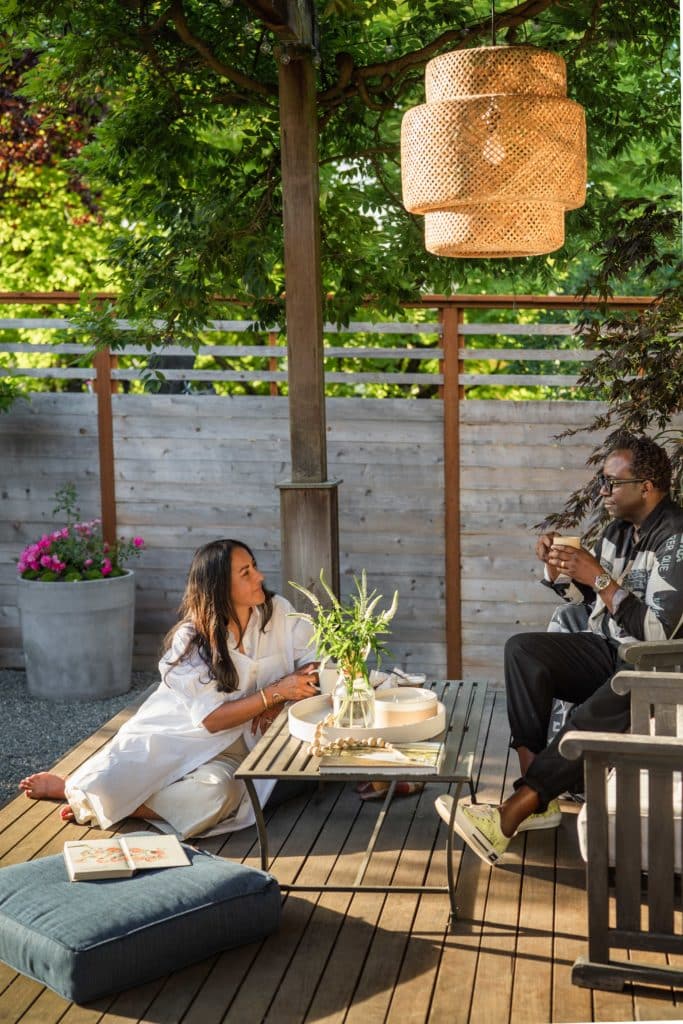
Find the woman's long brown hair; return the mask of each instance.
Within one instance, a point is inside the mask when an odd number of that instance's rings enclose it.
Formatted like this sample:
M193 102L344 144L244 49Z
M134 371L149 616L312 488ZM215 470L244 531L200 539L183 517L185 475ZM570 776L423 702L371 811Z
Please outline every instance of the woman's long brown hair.
M179 610L180 619L164 639L164 652L168 651L179 628L188 623L193 627L194 633L177 659L169 664L170 669L181 662L196 649L209 668L211 678L216 680L218 691L233 692L239 687L238 674L230 656L228 644L228 623L238 621L232 601L231 586L232 552L237 547L246 551L253 560L253 553L246 543L231 539L221 539L209 543L196 551L192 561L184 594ZM262 608L261 631L264 631L272 615L272 592L264 588L266 600Z

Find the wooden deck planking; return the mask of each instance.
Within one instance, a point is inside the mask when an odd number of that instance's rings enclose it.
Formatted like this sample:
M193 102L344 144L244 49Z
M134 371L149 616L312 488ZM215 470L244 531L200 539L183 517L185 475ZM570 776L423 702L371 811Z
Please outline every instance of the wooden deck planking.
M392 893L355 896L350 908L352 918L359 911L363 919L375 925L375 929L347 1020L385 1021L396 989L397 982L407 948L416 942L422 947L430 941L413 935L413 926L420 900L417 894ZM416 799L402 800L387 818L377 853L370 864L366 880L368 884L385 884L390 878L397 884L421 884L432 863L436 861L435 884L445 884L445 863L442 842L435 848L437 832L441 832L439 820L430 806L440 787L429 787ZM448 908L445 895L435 911L431 930L439 939L447 926ZM429 991L429 978L422 975L420 979ZM406 967L406 973L410 971L411 960Z
M480 924L485 911L490 873L476 857L466 854L461 856L457 884L457 900L459 919L453 932L445 936L441 960L433 994L432 1015L435 1021L466 1022L470 1020L471 1002L477 971L481 932ZM505 751L509 735L503 715L494 713L499 702L499 694L491 694L490 699L491 716L489 728L482 722L482 742L484 757L480 757L477 784L478 798L482 800L500 800L507 755ZM496 1016L501 1023L508 1017Z
M470 926L477 937L478 947L474 968L470 1009L471 1021L497 1020L502 1022L508 1020L514 977L513 967L518 920L521 877L519 871L491 870L474 857L478 872L477 889L481 891L482 907L478 920L474 916ZM488 777L479 791L479 798L483 801L499 802L515 775L511 771L508 754L509 733L505 716L499 714L493 722L489 738L492 756L483 763ZM517 860L517 842L513 856ZM465 855L467 860L472 856L469 850ZM496 705L501 703L498 693ZM469 923L463 921L463 929Z
M319 992L327 999L336 991L333 1005L327 1008L333 1019L345 1009L354 993L368 1008L368 1021L374 1018L369 1011L373 996L382 985L386 964L377 964L377 949L383 935L380 920L385 900L384 895L375 893L345 894L325 894L324 904L317 907L312 919L315 926L332 932L322 969L318 974L316 988L305 995L313 997ZM320 840L330 868L334 862L334 880L341 885L352 884L362 860L364 849L373 827L376 808L359 802L351 787L345 787L333 814L341 829L336 837L323 831ZM406 813L399 813L394 821L389 817L385 826L386 830L365 880L367 884L381 884L391 875L400 857L406 834ZM274 1005L272 1019L279 1020L287 1005L287 987L296 988L296 972L292 972L285 988ZM299 1005L300 1019L317 1020L321 1008L313 1009L310 1005L313 999ZM348 966L343 979L336 979L338 949L343 950ZM305 884L310 884L315 875L307 864L299 880ZM369 964L377 967L369 991L365 980ZM397 970L396 957L391 956L389 970ZM310 963L305 950L301 963ZM341 854L337 859L334 854L341 845ZM365 996L358 995L365 988ZM331 970L328 978L328 964Z
M410 940L406 945L403 959L386 1020L393 1024L416 1023L429 1019L437 1020L438 1016L431 1017L431 1009L443 967L446 944L454 941L449 929L447 909L443 896L425 894L417 903L410 933ZM446 861L444 856L445 826L440 823L435 838L435 845L426 876L426 885L443 885L446 881ZM480 763L486 746L494 694L489 694L480 735L475 766ZM462 903L463 856L457 847L454 853L458 875L458 914L463 915L467 909ZM431 806L439 787L426 787L420 802L426 813L432 813ZM455 1019L454 1014L443 1019Z
M320 927L320 917L316 920L318 894L293 894L289 893L283 909L283 927L266 941L257 967L245 981L230 1009L231 1020L303 1020L315 985L325 964L324 950L318 940L315 958L311 962L307 939L308 927ZM283 884L297 882L313 885L325 882L338 851L348 839L347 813L339 805L349 801L348 791L340 792L341 786L326 786L318 804L310 801L295 830L288 837L272 864L272 871ZM344 918L345 901L342 896L340 910L327 911L324 933L326 941L330 942L330 930L334 934ZM330 814L327 828L320 830L319 815L327 810Z
M521 883L521 895L519 911L519 930L515 951L514 987L511 1008L511 1019L535 1021L551 1020L553 962L552 958L554 886L555 880L554 864L556 840L556 832L547 830L527 834L524 840L524 871Z
M130 1024L135 1021L163 1024L234 1024L268 1021L286 1024L387 1021L405 1024L495 1021L522 1024L579 1021L674 1020L680 1018L680 1004L668 993L631 986L623 993L594 993L571 985L571 966L576 956L587 951L584 877L570 805L557 832L539 832L514 840L506 867L491 872L468 851L456 850L459 920L449 932L447 895L293 892L285 896L281 930L261 943L229 951L138 988L79 1008L0 963L0 1024ZM354 880L381 801L361 802L351 787L329 782L267 811L272 870L281 883L322 884L330 879L346 885ZM445 884L445 828L432 809L438 786L430 786L420 795L395 800L364 881L370 884L392 879L398 884ZM80 827L62 822L53 803L19 798L0 810L0 863L4 865L61 851L63 840L84 834ZM514 758L508 758L506 716L501 692L490 693L477 755L479 799L499 800L515 777ZM254 828L201 842L210 851L259 866L259 854ZM129 712L123 713L64 757L58 770L69 772L107 740ZM128 821L125 832L139 827Z
M592 999L590 990L571 985L571 967L577 956L586 954L586 913L585 870L583 864L576 855L575 813L566 812L563 816L563 823L558 831L555 864L556 879L554 898L553 952L554 966L552 985L552 1020L561 1022L592 1020Z

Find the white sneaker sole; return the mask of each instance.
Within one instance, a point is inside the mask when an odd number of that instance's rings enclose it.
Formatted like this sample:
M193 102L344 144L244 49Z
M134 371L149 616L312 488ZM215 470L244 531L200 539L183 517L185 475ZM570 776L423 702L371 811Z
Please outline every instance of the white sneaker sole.
M556 828L560 826L562 819L562 814L559 810L551 815L533 815L521 822L517 829L515 834L519 834L523 832Z

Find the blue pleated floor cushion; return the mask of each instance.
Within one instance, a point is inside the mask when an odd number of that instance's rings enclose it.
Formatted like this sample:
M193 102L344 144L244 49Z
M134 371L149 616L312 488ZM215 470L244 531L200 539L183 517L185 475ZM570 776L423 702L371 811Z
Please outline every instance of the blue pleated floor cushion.
M62 854L0 869L0 960L72 1001L82 1003L141 984L232 947L260 940L278 928L280 917L280 893L276 880L267 873L184 846L192 866L142 871L129 878L69 882Z

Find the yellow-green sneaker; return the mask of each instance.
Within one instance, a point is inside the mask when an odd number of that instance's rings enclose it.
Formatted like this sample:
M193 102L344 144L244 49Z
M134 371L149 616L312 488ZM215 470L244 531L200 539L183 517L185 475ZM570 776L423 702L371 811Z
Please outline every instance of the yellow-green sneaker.
M491 866L497 865L503 858L511 839L504 835L501 828L499 809L493 805L479 804L468 805L460 803L457 808L453 827L474 853Z
M533 830L556 828L561 824L562 815L558 800L551 800L548 804L547 808L544 812L532 814L520 823L515 834Z

